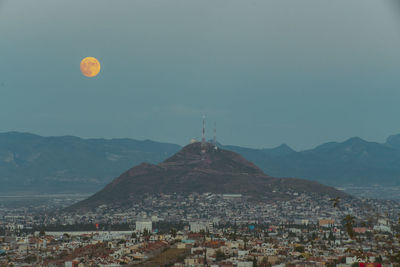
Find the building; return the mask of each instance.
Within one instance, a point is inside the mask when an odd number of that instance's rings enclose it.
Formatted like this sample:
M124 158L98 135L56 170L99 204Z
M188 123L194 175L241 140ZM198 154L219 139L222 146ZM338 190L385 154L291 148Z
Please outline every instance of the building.
M331 219L320 219L319 222L319 226L322 227L330 227L334 226L335 222L335 220Z
M152 221L150 220L139 220L141 221L136 221L136 229L137 231L142 233L146 229L151 232L152 230Z
M223 199L228 200L240 200L242 198L242 194L223 194Z
M209 228L209 224L206 222L191 222L189 223L190 227L190 231L194 233L197 233L202 231L206 232Z

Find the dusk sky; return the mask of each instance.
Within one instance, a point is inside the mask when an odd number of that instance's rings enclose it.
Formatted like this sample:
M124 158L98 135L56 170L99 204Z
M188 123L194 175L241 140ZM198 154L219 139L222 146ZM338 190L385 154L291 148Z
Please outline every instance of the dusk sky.
M328 141L341 141L356 136L372 141L384 142L386 137L400 132L400 20L397 16L400 11L388 0L198 0L95 0L73 1L37 0L0 0L0 132L21 131L45 135L74 135L82 137L124 137L187 144L191 138L201 136L201 118L204 113L207 117L208 137L212 139L212 127L216 120L219 142L258 148L276 146L284 142L296 150L310 148ZM101 72L96 78L82 76L79 66L81 60L88 56L96 57L101 62Z

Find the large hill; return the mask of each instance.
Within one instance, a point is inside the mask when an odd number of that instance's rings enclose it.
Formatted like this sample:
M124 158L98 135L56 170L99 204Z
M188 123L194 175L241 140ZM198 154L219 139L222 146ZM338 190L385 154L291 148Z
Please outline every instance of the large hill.
M159 143L151 141L140 141L129 139L83 139L71 136L53 137L46 137L25 133L10 132L0 134L0 192L78 192L94 192L101 189L113 178L132 166L143 162L158 163L177 152L181 146L171 144Z
M292 192L322 195L346 197L344 193L333 188L311 181L292 178L275 178L267 175L255 165L234 152L222 149L215 149L213 145L207 143L204 148L205 152L200 152L204 147L198 142L186 146L178 153L158 165L144 163L130 169L115 179L102 190L89 198L74 205L71 209L90 209L101 205L122 206L141 199L144 194L188 194L193 192L202 193L209 192L222 194L239 193L256 199L273 200L292 198Z
M155 164L163 161L180 150L182 146L150 141L139 141L131 139L84 139L72 136L46 137L25 133L12 132L0 134L0 193L9 192L97 192L121 173L132 166L145 162ZM336 186L341 186L350 184L359 185L400 185L400 135L395 135L388 138L386 143L369 142L358 138L352 138L343 142L332 142L323 144L315 148L298 152L285 145L270 149L256 149L234 146L221 146L221 147L238 153L255 164L266 173L275 177L296 177L318 181L325 184Z

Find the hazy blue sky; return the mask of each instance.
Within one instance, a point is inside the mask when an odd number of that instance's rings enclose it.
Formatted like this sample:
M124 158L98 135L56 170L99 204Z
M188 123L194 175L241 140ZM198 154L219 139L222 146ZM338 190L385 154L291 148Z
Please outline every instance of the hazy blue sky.
M209 131L216 120L218 127L218 138L222 143L259 147L272 147L284 142L297 149L309 148L326 141L341 141L353 136L359 136L368 140L383 141L389 134L400 133L400 23L396 16L398 11L386 0L177 0L87 0L83 1L29 0L0 0L0 131L27 131L45 135L75 135L83 137L128 137L186 144L190 138L201 136L201 114L207 114ZM92 55L101 61L102 69L98 78L88 78L81 75L79 68L80 59Z

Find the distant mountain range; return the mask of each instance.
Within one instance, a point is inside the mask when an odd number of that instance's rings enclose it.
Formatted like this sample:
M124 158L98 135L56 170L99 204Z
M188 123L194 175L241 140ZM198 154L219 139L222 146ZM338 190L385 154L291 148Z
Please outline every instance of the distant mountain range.
M247 159L251 161L261 168L270 175L277 177L298 177L318 181L327 185L340 186L353 184L354 185L400 185L400 135L393 135L388 138L386 143L369 142L357 137L349 139L341 143L335 142L331 142L320 145L313 149L297 152L284 145L278 147L273 149L252 149L233 146L222 146L225 148L239 153Z
M129 139L83 139L71 136L51 137L43 137L27 133L10 132L0 134L0 193L11 192L94 192L102 188L123 171L143 162L157 163L176 153L181 147L177 145L148 141L140 141Z
M128 170L110 183L102 190L87 199L73 205L69 210L86 210L95 208L102 205L121 207L142 200L143 195L172 194L176 193L186 195L194 192L199 193L204 193L208 192L220 194L241 194L246 197L260 201L266 201L287 200L293 198L294 193L300 194L304 193L319 196L339 197L344 198L349 196L344 193L328 186L312 181L293 178L275 178L264 174L262 170L236 153L221 148L217 149L211 144L207 142L204 146L199 142L185 146L176 154L159 164L153 164L143 163Z
M178 145L148 141L140 141L129 139L83 139L71 136L51 137L43 137L27 133L10 132L0 134L0 193L15 192L95 192L99 190L123 172L132 167L144 162L155 164L159 163L178 152L182 147ZM296 152L285 144L271 149L254 149L242 147L220 145L221 148L237 152L245 158L258 166L266 173L274 177L297 177L315 181L334 186L353 185L400 185L400 135L395 135L388 138L386 143L368 142L359 138L352 138L344 142L332 142L323 144L313 149Z

